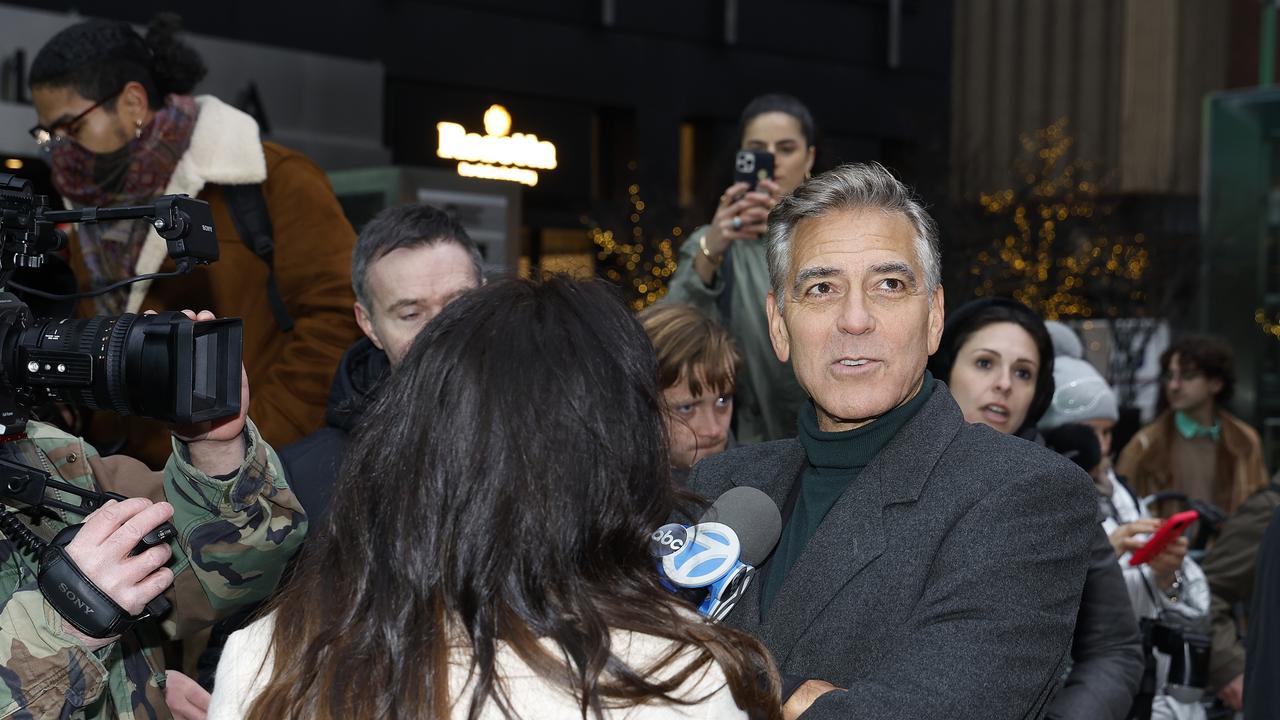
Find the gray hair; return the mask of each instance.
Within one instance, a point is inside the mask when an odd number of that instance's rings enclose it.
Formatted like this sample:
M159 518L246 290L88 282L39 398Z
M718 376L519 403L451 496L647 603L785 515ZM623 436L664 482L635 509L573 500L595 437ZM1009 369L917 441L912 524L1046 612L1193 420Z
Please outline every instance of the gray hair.
M790 195L782 199L771 212L768 219L767 261L771 284L779 311L783 308L791 262L791 249L795 228L800 221L819 217L835 211L872 209L902 215L913 225L915 254L923 270L927 290L931 296L941 284L941 261L937 225L908 187L878 163L854 163L840 166L804 182Z
M375 215L360 231L352 256L351 281L357 301L366 308L370 307L367 283L368 268L375 261L397 249L436 245L443 242L454 243L467 252L471 259L477 283L483 280L482 257L480 249L461 224L446 211L424 203L417 203L387 208Z

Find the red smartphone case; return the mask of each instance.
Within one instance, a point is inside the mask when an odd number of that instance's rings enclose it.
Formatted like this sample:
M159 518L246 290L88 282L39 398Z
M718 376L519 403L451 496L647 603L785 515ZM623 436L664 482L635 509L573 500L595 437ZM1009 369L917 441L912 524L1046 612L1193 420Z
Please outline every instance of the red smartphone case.
M1166 520L1148 540L1142 547L1132 553L1129 562L1130 566L1136 566L1150 561L1183 534L1187 528L1198 519L1198 512L1194 510L1189 510L1174 515Z

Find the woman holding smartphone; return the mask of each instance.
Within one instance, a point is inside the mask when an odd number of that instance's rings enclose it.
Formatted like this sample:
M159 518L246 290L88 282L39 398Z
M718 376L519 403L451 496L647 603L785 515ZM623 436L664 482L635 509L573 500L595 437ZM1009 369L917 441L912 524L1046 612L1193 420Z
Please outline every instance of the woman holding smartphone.
M789 366L778 361L770 344L764 305L770 286L765 255L765 236L768 214L779 199L793 191L812 171L816 152L813 119L807 107L790 95L770 94L755 98L744 109L741 120L741 149L772 154L773 176L758 180L752 188L748 182L737 182L726 188L709 223L696 230L681 246L679 264L664 301L689 303L728 328L744 358L743 369L738 381L736 403L736 436L743 442L757 442L795 436L797 411L804 397Z

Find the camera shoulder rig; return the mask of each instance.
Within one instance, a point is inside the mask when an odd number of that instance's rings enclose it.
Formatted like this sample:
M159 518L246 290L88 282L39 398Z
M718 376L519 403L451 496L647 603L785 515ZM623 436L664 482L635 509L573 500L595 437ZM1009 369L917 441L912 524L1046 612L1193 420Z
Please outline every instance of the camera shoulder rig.
M47 543L28 528L16 515L6 508L0 510L0 528L10 539L33 555L38 561L37 585L48 602L73 627L90 637L105 638L121 634L133 624L142 620L167 614L172 607L162 595L151 600L140 615L130 615L86 576L65 550L83 526L82 522L66 526ZM49 473L0 457L0 498L5 505L18 504L33 508L54 507L85 516L110 499L125 500L121 495L82 488L54 479ZM135 555L151 547L167 542L178 534L172 524L165 522L145 535L131 553ZM78 496L82 504L75 505L44 496L49 487Z

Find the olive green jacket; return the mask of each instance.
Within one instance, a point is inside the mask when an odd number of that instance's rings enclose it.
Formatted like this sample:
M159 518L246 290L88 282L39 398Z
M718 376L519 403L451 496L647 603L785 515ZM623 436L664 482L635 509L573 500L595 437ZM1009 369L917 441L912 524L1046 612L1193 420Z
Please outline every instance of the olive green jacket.
M709 288L694 269L694 260L699 251L699 241L707 229L703 227L695 231L681 246L677 269L670 282L663 302L678 302L692 305L727 328L734 340L743 361L736 378L735 415L735 433L741 444L796 437L798 412L806 397L796 380L791 365L778 360L770 342L765 306L770 284L763 240L740 240L733 243L725 261L732 279L726 299L725 266L720 269ZM730 310L727 322L721 307Z
M1210 665L1210 684L1215 689L1220 689L1245 671L1245 649L1242 639L1244 628L1237 626L1235 610L1238 604L1247 609L1252 600L1257 552L1267 526L1280 504L1280 486L1273 482L1272 486L1249 497L1226 523L1202 563L1202 567L1209 582L1211 596L1210 615L1212 626L1212 649Z
M165 592L174 609L161 620L141 621L112 644L93 652L64 632L61 618L44 599L36 584L37 560L9 538L0 536L0 718L170 718L164 699L165 664L161 646L168 640L184 638L238 607L264 599L275 587L285 564L302 540L306 526L305 514L286 484L274 451L260 439L255 426L246 425L247 455L237 474L226 481L209 477L190 464L185 445L174 439L173 452L163 472L149 471L140 461L121 456L103 458L83 440L36 422L28 424L28 439L0 444L0 455L43 470L72 485L171 502L174 508L173 524L180 536L171 543L175 583ZM58 510L37 524L27 512L17 516L46 541L67 525L81 521L80 517Z

